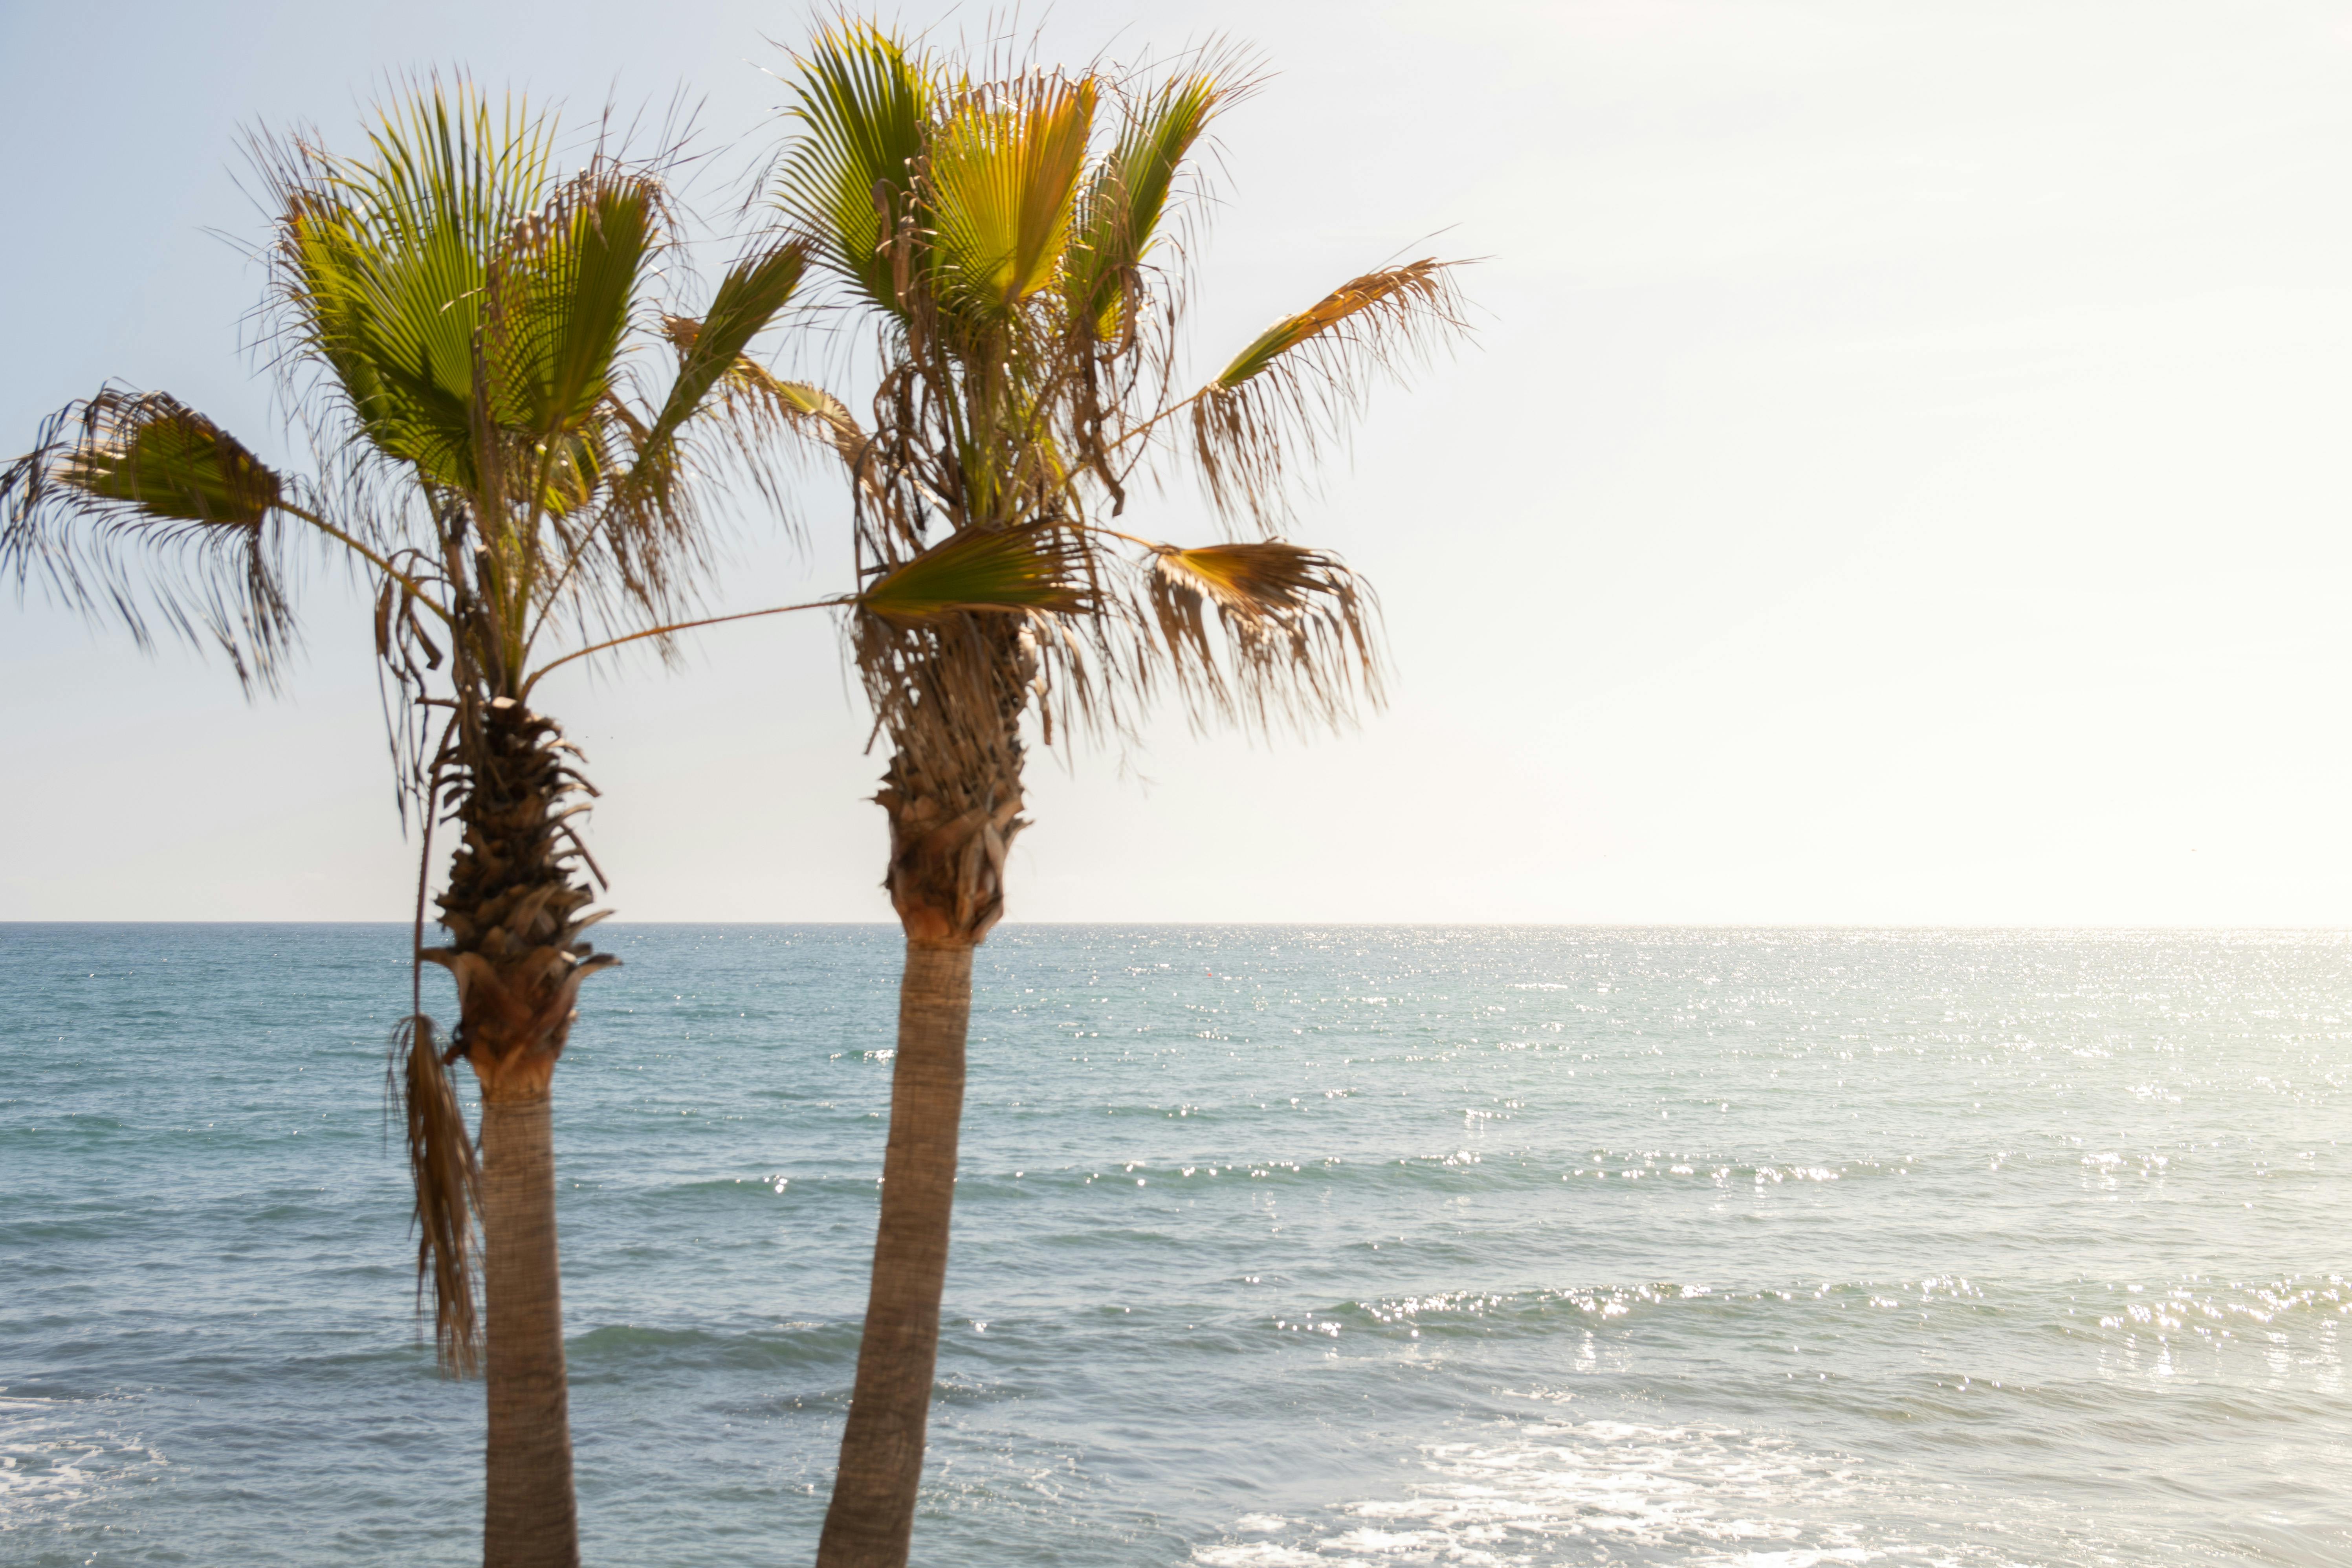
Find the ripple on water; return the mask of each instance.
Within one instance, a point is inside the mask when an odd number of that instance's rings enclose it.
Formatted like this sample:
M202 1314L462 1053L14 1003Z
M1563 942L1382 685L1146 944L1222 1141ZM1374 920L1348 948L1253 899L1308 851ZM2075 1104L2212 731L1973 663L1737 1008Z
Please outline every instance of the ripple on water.
M100 1494L155 1478L167 1465L163 1454L131 1427L137 1405L134 1400L24 1396L0 1391L0 1535L42 1524L59 1524Z
M1598 1563L1672 1563L1691 1568L1809 1568L1836 1563L1916 1563L1939 1568L2011 1568L2021 1563L2109 1567L2147 1542L2127 1529L2088 1528L2061 1507L2004 1500L1997 1507L1949 1480L1905 1470L1882 1459L1809 1448L1784 1435L1708 1426L1665 1426L1618 1420L1535 1420L1420 1448L1422 1479L1391 1494L1339 1503L1307 1516L1246 1515L1235 1520L1225 1540L1195 1548L1192 1560L1212 1568L1392 1568L1404 1564L1542 1565Z

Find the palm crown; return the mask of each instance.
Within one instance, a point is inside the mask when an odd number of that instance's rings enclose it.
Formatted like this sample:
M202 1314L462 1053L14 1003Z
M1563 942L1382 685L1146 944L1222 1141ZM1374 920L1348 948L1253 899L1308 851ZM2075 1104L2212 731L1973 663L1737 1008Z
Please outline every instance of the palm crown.
M782 387L801 417L817 419L853 468L859 514L861 658L886 715L899 708L906 659L921 662L949 617L979 610L1019 610L1043 617L1032 639L1045 679L1046 720L1123 722L1124 701L1172 677L1199 717L1306 722L1336 716L1358 695L1378 696L1379 671L1361 590L1334 559L1268 538L1181 550L1111 531L1134 472L1157 459L1189 460L1218 510L1268 530L1285 518L1288 472L1344 421L1373 371L1412 355L1460 324L1446 264L1429 259L1366 274L1268 329L1191 396L1174 396L1181 291L1172 227L1197 177L1192 154L1215 116L1248 87L1225 62L1205 57L1164 80L1031 70L994 82L956 76L880 28L844 22L818 37L793 82L797 136L777 193L834 289L867 312L880 331L882 367L869 436L836 400L806 387Z

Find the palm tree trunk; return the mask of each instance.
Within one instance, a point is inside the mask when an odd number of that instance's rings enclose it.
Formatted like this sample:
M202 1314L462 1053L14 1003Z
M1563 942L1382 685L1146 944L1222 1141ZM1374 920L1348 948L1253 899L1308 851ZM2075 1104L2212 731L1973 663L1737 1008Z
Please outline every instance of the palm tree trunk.
M579 1555L560 1291L550 1097L543 1093L532 1099L484 1101L481 1118L481 1207L485 1238L488 1428L484 1558L486 1568L578 1568Z
M460 728L458 815L466 832L439 904L453 944L421 954L449 968L457 984L460 1019L451 1054L470 1063L482 1088L480 1199L487 1337L483 1363L488 1393L484 1558L486 1568L577 1568L579 1558L561 1305L551 1112L551 1074L567 1043L578 987L588 975L618 962L580 940L592 894L573 880L562 804L576 786L553 722L502 698L486 704L474 726Z
M971 943L910 942L907 946L878 1226L870 1293L836 1480L818 1549L817 1568L903 1568L908 1562L936 1361L940 1304L947 1262L971 1002Z

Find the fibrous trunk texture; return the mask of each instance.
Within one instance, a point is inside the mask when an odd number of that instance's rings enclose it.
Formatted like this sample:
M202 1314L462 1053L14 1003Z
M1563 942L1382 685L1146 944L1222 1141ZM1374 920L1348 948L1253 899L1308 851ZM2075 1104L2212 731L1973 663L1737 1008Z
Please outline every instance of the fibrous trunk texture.
M564 826L567 796L585 786L565 759L572 753L551 721L503 697L461 716L452 794L464 833L440 906L452 944L425 955L451 969L457 985L460 1020L448 1056L470 1063L482 1087L481 1166L488 1420L485 1531L486 1568L575 1568L579 1561L562 1323L550 1096L552 1069L567 1041L577 989L586 975L617 962L578 940L593 894L576 880L572 866L583 854Z
M943 770L910 746L897 752L876 800L888 812L892 858L885 882L909 942L977 944L1001 918L1003 908L1003 877L1010 844L1022 828L1021 757L1016 737L1010 754L975 780L949 782Z
M909 943L977 944L1000 918L1004 907L1004 870L1010 845L1022 828L1024 748L1020 726L1038 670L1034 641L1024 629L966 618L966 623L906 635L870 616L859 628L858 657L878 718L895 739L893 756L876 799L887 813L891 855L885 882Z
M816 1557L820 1568L901 1568L908 1561L935 1369L941 1295L947 1264L971 996L971 944L909 942L906 954L880 1211L870 1293L836 1481Z
M451 785L465 838L454 858L448 889L436 899L452 944L425 955L452 970L458 991L459 1024L449 1055L470 1062L488 1100L542 1098L566 1040L579 984L588 974L619 962L576 939L597 916L582 917L593 896L572 871L580 852L564 822L585 805L564 806L569 795L586 786L566 762L571 751L553 722L502 697L488 704L458 747L457 781Z

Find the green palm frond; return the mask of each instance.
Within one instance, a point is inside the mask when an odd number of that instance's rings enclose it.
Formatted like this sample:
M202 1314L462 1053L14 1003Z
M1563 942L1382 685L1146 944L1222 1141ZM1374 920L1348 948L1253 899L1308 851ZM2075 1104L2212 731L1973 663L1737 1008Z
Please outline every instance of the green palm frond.
M1008 529L971 529L957 534L884 574L854 600L861 610L900 626L917 626L964 612L1011 611L1080 616L1091 612L1095 596L1086 572L1082 542L1073 531L1043 524Z
M488 285L488 384L499 425L547 441L570 435L590 423L608 393L639 291L662 244L656 223L660 187L650 176L605 167L592 170L512 226L493 255Z
M498 110L467 84L432 80L381 116L370 134L373 159L339 159L305 142L256 143L255 153L282 215L277 257L279 292L294 342L320 358L367 442L387 458L414 466L426 480L463 488L478 479L471 415L477 351L491 310L489 272L517 227L550 196L552 121L511 100Z
M679 370L648 437L656 443L679 427L747 363L742 356L753 339L773 322L794 296L805 270L806 248L797 240L773 243L739 262L723 279L709 310L698 320L676 316L663 317L662 329L679 352Z
M470 416L474 348L480 323L483 277L461 235L444 230L430 234L417 249L389 252L376 247L353 216L310 195L289 205L282 251L298 283L288 290L307 318L303 336L332 372L332 381L371 447L387 458L406 462L438 482L462 487L473 479Z
M1266 523L1285 511L1287 474L1294 458L1313 459L1322 441L1339 433L1378 374L1398 372L1466 331L1450 262L1425 258L1354 278L1310 308L1276 322L1244 349L1192 403L1192 455L1211 501L1223 513L1248 512Z
M106 436L76 447L57 477L95 500L128 503L148 518L257 529L280 500L283 481L242 445L205 416L162 395L112 400L103 395L89 408L106 428Z
M1090 79L1032 75L1013 83L969 90L930 140L924 216L929 226L936 289L943 300L992 319L1001 317L1055 279L1069 239L1098 95Z
M631 162L600 147L583 172L560 179L551 159L553 120L512 98L496 105L467 83L432 80L379 116L365 157L340 159L299 140L256 147L281 214L276 281L293 362L321 364L327 405L350 415L348 448L418 482L440 528L477 531L499 646L485 665L519 677L532 640L556 613L585 631L675 620L692 600L695 570L709 563L695 500L713 469L696 452L722 457L780 500L754 453L763 431L724 390L745 347L788 306L805 269L805 245L771 239L730 268L664 396L646 405L628 371L632 329L657 324L649 302L677 226L663 176L669 153ZM430 553L465 560L476 546L445 538Z
M274 149L273 182L283 203L278 270L296 340L323 362L361 433L383 457L412 466L425 481L460 489L521 483L525 503L559 514L583 506L598 489L609 454L597 425L637 298L667 241L661 184L650 174L602 161L562 185L551 182L545 149L552 121L510 102L500 115L463 83L453 91L439 86L380 119L371 161L338 160L303 145ZM524 471L482 445L501 430L521 437Z
M1079 220L1080 239L1073 246L1066 274L1074 315L1094 335L1106 341L1118 337L1128 319L1126 298L1133 275L1156 240L1177 173L1230 90L1214 77L1204 73L1168 83L1123 125L1118 143L1089 183Z
M394 106L380 111L368 137L375 156L369 160L333 160L336 184L348 193L354 208L369 216L375 243L401 249L430 231L458 235L477 255L490 250L514 222L544 201L550 183L556 122L553 115L534 111L520 97L505 97L497 107L467 79L446 83L434 75L395 96Z
M288 482L211 420L167 395L108 387L90 399L69 405L43 423L34 450L0 472L0 574L13 574L20 595L37 571L58 597L88 614L111 616L143 647L152 644L151 616L195 644L209 640L224 648L243 684L274 686L296 631L285 591L278 513L287 501Z
M805 271L805 249L797 241L771 241L738 261L723 278L709 309L700 319L665 313L659 317L659 331L677 353L677 373L651 420L640 419L616 398L607 405L624 428L632 455L627 471L614 482L611 505L614 517L631 519L634 531L674 532L685 525L678 512L687 466L682 445L690 427L712 424L758 488L781 503L759 451L772 421L761 405L739 395L739 384L747 374L762 374L743 351L787 308Z
M900 310L893 264L886 247L902 218L911 218L915 165L924 152L936 91L925 65L902 41L875 26L845 20L822 31L801 59L789 114L803 130L781 171L776 194L782 211L817 244L817 258L875 304L894 313Z

